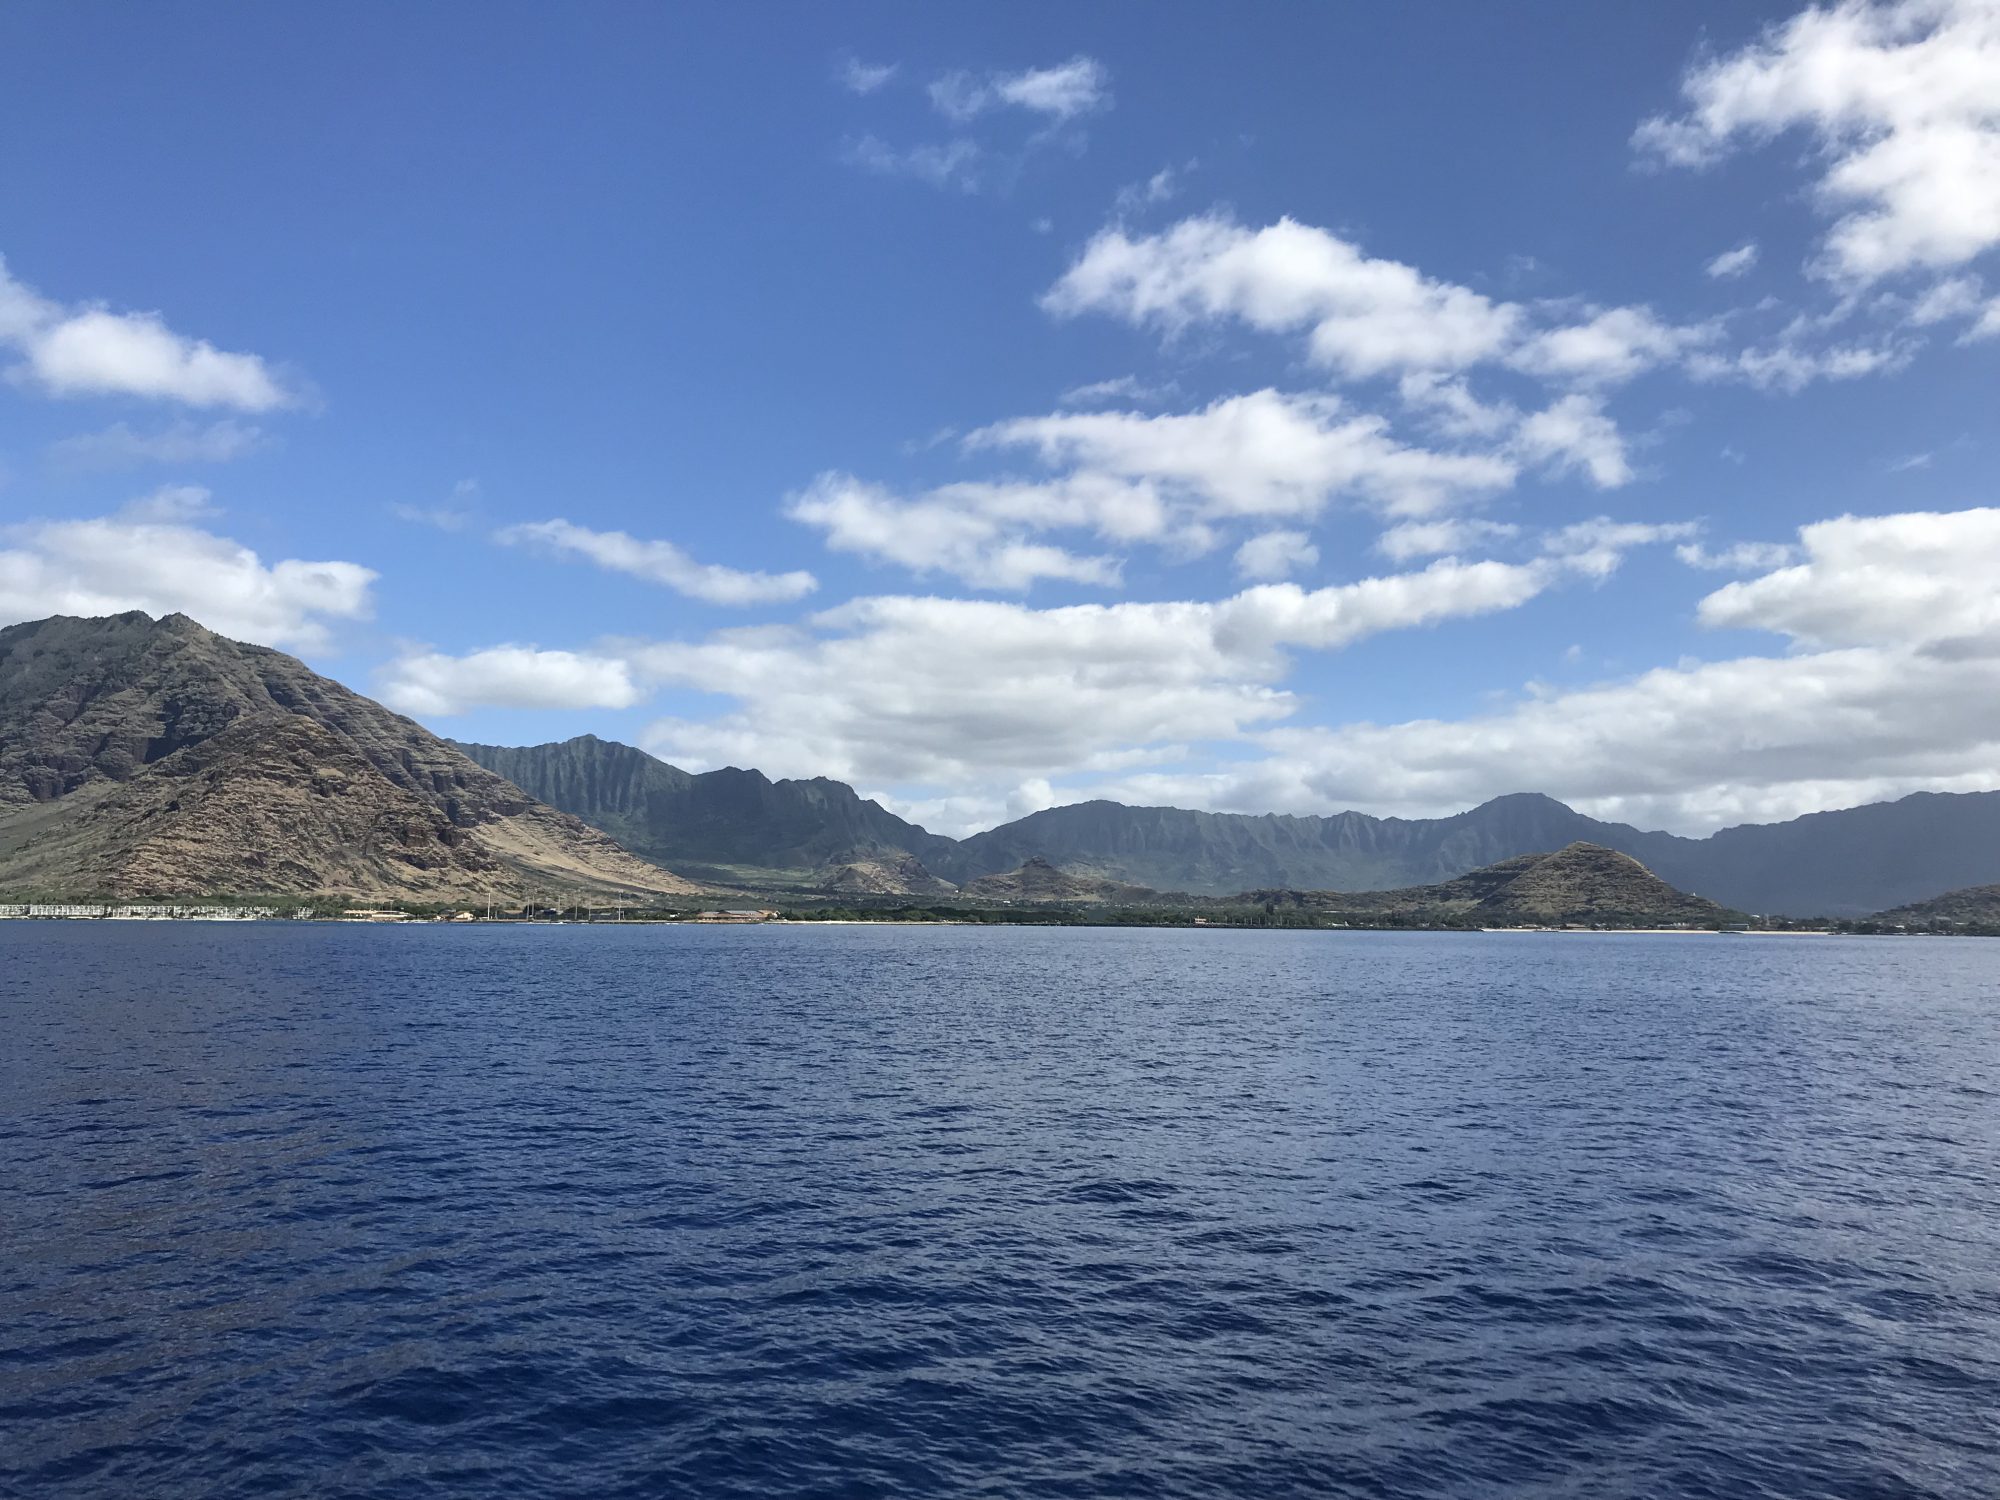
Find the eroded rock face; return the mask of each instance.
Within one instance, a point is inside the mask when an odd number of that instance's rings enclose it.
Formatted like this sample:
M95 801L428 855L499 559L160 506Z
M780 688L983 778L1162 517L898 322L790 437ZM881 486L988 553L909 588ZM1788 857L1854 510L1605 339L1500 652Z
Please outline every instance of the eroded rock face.
M858 860L835 867L827 872L820 887L831 892L862 894L912 895L942 895L954 893L956 887L934 875L913 855Z
M422 898L559 889L587 892L679 893L692 885L629 854L605 835L537 801L417 725L274 650L225 640L182 615L156 620L137 612L99 619L56 618L0 630L0 886L137 895L342 892Z

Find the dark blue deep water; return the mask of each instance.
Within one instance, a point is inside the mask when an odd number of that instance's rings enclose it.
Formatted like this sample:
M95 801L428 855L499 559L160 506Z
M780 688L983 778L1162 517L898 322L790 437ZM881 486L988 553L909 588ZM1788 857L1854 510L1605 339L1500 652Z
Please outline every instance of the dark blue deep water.
M27 1496L1231 1496L1966 1497L2000 1495L2000 941L860 928L488 929L17 923L0 928L0 1494Z

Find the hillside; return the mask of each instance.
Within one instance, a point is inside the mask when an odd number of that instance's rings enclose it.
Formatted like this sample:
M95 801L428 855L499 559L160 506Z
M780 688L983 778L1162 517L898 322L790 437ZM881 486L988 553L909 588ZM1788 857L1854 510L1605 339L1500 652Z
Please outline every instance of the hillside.
M952 893L956 887L934 875L912 855L892 855L862 858L822 871L816 883L819 889L840 893L876 895L937 895Z
M1629 856L1596 844L1576 841L1555 852L1517 856L1438 884L1378 892L1296 891L1244 892L1237 904L1304 907L1331 916L1350 916L1359 921L1390 919L1415 922L1505 926L1712 926L1740 920L1742 916L1708 900L1679 891Z
M976 900L1028 905L1141 904L1160 901L1161 892L1114 881L1063 872L1042 858L1031 858L1014 871L978 877L960 888L960 895Z
M457 745L466 755L536 796L601 828L637 854L686 873L738 882L814 885L824 870L886 857L913 856L932 871L931 856L949 851L954 843L897 817L840 782L824 778L773 781L757 771L728 768L697 774L684 771L632 747L586 735L563 742L518 748L473 744Z
M1952 890L1923 901L1911 903L1875 914L1870 920L1887 924L1957 926L2000 929L2000 883Z
M601 832L534 799L418 726L273 650L229 641L178 614L158 620L135 612L96 620L59 617L0 630L0 889L119 896L310 893L445 900L542 891L673 894L693 890L689 882L629 855Z

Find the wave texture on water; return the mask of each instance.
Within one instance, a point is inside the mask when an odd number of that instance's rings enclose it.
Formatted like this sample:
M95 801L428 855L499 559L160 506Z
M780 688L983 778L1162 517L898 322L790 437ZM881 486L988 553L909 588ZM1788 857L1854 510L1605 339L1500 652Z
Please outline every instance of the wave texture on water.
M1003 929L68 927L15 924L0 939L0 1493L23 1496L781 1496L1954 1497L2000 1494L2000 943Z

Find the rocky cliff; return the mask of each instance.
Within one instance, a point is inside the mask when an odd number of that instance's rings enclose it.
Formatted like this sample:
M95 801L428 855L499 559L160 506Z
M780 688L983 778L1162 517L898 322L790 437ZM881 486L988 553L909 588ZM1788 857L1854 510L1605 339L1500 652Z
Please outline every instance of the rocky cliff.
M415 724L274 650L225 640L182 615L156 620L136 612L100 619L53 618L0 630L0 889L119 896L310 893L448 900L542 892L677 894L694 886L627 853L603 833L529 796Z
M810 886L824 884L824 872L845 865L913 857L930 873L932 854L948 854L954 843L898 817L839 782L824 778L773 781L757 771L726 768L695 775L631 747L586 735L568 741L528 747L461 744L457 749L533 794L606 830L632 851L686 873L739 882Z

